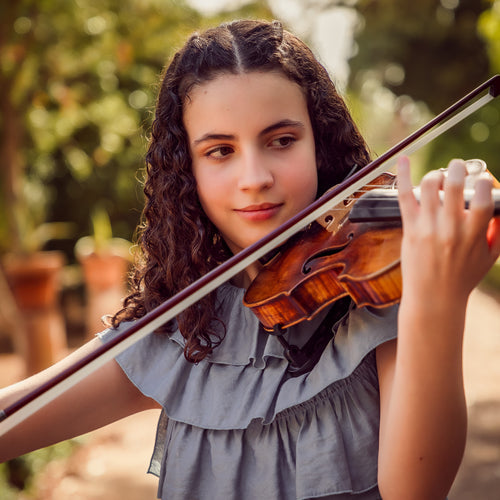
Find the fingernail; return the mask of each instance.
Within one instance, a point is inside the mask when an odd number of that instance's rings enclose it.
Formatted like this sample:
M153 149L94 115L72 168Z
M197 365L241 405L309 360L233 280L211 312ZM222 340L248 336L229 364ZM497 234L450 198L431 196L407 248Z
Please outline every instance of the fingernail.
M447 169L447 173L446 177L448 182L459 183L463 182L464 177L465 179L466 171L465 162L459 159L455 159L450 161Z

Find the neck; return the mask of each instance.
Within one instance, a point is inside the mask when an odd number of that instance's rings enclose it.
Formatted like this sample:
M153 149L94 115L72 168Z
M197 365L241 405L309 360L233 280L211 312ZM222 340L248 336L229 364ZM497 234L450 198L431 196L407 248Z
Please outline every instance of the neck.
M256 262L251 265L234 277L231 281L232 284L238 287L242 288L247 289L260 271L262 267L261 263Z

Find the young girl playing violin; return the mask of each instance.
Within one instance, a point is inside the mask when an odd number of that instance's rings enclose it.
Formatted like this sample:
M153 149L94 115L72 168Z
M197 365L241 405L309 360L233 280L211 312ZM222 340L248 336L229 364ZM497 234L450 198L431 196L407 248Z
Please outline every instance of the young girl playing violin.
M452 160L446 178L437 170L422 180L420 203L415 200L410 180L408 159L399 160L399 188L403 227L401 258L403 289L400 305L376 309L347 304L327 327L333 334L317 362L303 373L293 373L280 341L263 330L254 314L241 303L245 291L261 267L256 263L154 333L145 337L0 438L1 460L90 431L140 410L162 408L151 471L159 476L159 497L166 499L343 499L426 500L445 498L459 466L465 444L466 414L462 373L462 343L467 297L500 254L500 223L492 217L491 180L479 179L469 210L463 210L464 161ZM2 391L1 408L15 400L120 331L220 263L269 233L345 178L354 165L364 166L370 158L364 141L327 74L308 48L277 22L236 21L192 36L166 69L158 99L147 160L146 201L141 237L142 261L136 265L132 291L106 331L61 362L39 374ZM303 347L326 318L327 311L292 327L283 335L293 344ZM444 203L439 202L439 191L444 190Z

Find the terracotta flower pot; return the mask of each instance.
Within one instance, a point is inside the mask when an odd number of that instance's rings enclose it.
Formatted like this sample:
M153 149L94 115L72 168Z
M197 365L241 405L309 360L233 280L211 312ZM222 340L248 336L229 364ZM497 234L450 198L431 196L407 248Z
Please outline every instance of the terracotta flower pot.
M67 343L65 326L59 304L60 278L61 271L65 261L62 252L37 252L27 255L8 254L4 257L3 264L5 275L24 323L27 338L24 343L26 352L24 354L28 374L33 374L51 365L66 355L67 351Z
M111 288L117 288L123 292L129 263L122 256L110 254L93 254L79 257L79 261L82 267L86 286L91 293L97 293L102 292Z
M106 315L112 315L121 308L123 299L126 294L126 287L127 275L130 263L128 259L122 255L111 252L91 253L75 252L82 268L86 291L86 336L89 340L105 328L102 317Z

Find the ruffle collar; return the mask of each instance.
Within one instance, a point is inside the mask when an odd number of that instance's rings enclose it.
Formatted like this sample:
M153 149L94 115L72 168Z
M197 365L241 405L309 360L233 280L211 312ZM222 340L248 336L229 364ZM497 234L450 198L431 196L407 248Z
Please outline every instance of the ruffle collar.
M163 334L150 334L117 356L117 360L131 381L146 395L151 397L161 404L169 418L207 429L245 429L254 418L266 423L272 422L281 411L307 401L337 381L348 378L368 353L384 342L396 337L396 307L377 310L365 308L351 310L348 316L341 321L333 341L328 344L320 359L311 372L292 378L287 373L288 362L284 356L282 347L275 337L263 331L253 313L242 305L243 290L227 285L220 290L221 308L228 333L220 346L215 349L213 355L197 364L189 363L183 355L184 339L178 331L169 337ZM319 317L290 329L290 340L299 344L307 340L322 319ZM100 336L104 342L119 332L109 329Z
M266 331L260 324L258 319L248 307L242 307L245 290L229 284L223 284L218 290L218 309L220 318L224 318L226 334L223 341L207 358L207 362L226 365L242 366L250 364L256 368L263 369L270 358L285 360L283 347L275 336ZM313 318L302 322L289 328L285 336L286 340L300 347L309 339L326 315L326 310ZM169 337L174 341L184 349L185 341L179 330L175 330Z

